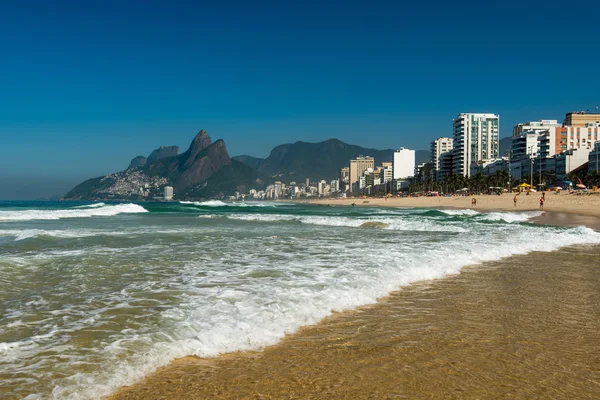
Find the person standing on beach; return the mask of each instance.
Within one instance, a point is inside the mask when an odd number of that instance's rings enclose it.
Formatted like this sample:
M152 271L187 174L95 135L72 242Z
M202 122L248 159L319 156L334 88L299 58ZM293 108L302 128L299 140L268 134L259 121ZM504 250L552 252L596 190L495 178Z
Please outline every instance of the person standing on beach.
M476 206L476 198L473 197L472 200L471 204L472 206Z
M544 196L542 196L539 201L540 207L540 209L543 209L544 205L544 200L545 202Z
M517 196L515 195L513 200L514 204L514 207L518 206L517 205Z

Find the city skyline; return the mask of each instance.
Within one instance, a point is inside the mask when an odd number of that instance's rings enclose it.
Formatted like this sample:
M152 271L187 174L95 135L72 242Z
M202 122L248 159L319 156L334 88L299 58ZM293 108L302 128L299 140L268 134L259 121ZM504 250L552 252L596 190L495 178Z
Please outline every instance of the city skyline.
M167 6L156 3L32 3L2 5L5 20L0 29L5 38L0 76L4 96L0 100L0 186L26 185L41 196L60 193L83 179L125 169L130 159L164 145L188 146L189 135L203 128L227 142L229 154L265 157L274 146L299 141L318 142L334 137L348 143L382 149L403 147L426 150L434 138L452 135L451 121L460 113L493 113L501 116L500 138L511 136L511 128L518 122L562 118L566 112L593 109L599 103L600 84L593 74L600 56L587 52L586 38L594 37L594 26L563 18L562 6L544 3L477 4L470 2L437 5L433 14L430 6L352 3L318 5L308 2L302 4L258 3L251 8L235 2L226 6L207 4ZM564 50L585 55L584 62L554 61L555 55ZM561 30L546 30L550 19L561 19ZM517 30L512 27L520 20L528 21Z

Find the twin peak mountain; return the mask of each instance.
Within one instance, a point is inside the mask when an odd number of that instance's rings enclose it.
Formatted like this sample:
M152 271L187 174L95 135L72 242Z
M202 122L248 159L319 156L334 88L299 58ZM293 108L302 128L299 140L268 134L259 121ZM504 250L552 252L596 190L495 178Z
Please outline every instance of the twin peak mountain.
M247 156L230 157L222 139L213 142L205 130L201 130L184 153L178 154L179 148L175 146L162 146L151 153L147 158L142 156L135 157L125 171L90 179L78 185L63 197L67 199L125 199L134 200L151 199L156 196L162 196L163 186L172 186L177 199L220 198L231 195L235 192L247 193L250 189L263 189L265 185L277 180L303 182L306 178L317 179L335 179L341 166L347 165L348 161L362 154L374 156L376 163L392 160L394 150L378 150L347 144L336 139L331 139L318 143L299 142L277 146L271 152L270 156L264 159ZM428 159L429 153L425 151L418 151L417 159Z

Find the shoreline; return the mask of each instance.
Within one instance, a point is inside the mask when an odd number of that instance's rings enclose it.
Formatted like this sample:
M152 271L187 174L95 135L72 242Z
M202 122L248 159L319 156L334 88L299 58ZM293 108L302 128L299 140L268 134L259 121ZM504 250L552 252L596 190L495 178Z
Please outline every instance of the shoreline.
M543 212L542 215L530 218L532 223L555 226L568 227L585 226L592 229L600 231L600 194L588 195L576 195L547 193L544 208L540 210L539 203L540 193L534 193L528 196L524 194L519 195L516 208L513 203L513 195L483 195L473 196L394 198L387 199L381 198L351 199L318 199L293 201L297 203L330 206L342 206L347 207L353 205L363 207L410 208L455 209L471 210L482 212L531 212L536 211ZM477 200L477 204L473 207L470 202L473 197Z
M600 393L600 366L595 356L600 338L600 322L596 317L600 309L600 274L577 245L551 254L536 252L463 268L460 274L437 280L417 282L380 299L377 303L348 311L335 313L315 325L303 327L277 344L260 351L235 352L209 359L190 356L175 360L138 383L118 389L109 399L155 399L324 398L328 399L387 398L425 399L436 398L597 398ZM592 257L600 258L600 245L585 248Z
M439 197L378 198L320 199L305 199L291 202L321 205L364 206L414 208L438 208L471 209L478 211L503 211L508 212L531 211L547 211L600 217L600 193L594 194L558 194L546 192L544 208L540 210L539 201L542 193L533 193L529 195L522 193L517 196L517 206L513 202L514 194L465 196ZM471 202L473 198L478 202L472 207Z
M517 264L521 274L528 273L529 265L535 265L541 259L544 266L558 254L563 258L561 251L551 253L537 252L463 268L459 274L432 281L421 281L401 288L378 300L373 304L342 312L337 312L314 325L304 326L278 343L259 351L233 352L212 359L189 356L174 360L133 385L121 387L107 398L112 399L183 398L288 398L292 397L347 398L367 398L369 393L378 393L376 397L387 396L407 398L455 397L446 392L429 393L420 386L420 376L412 376L417 381L403 382L403 393L397 393L374 375L363 372L364 364L368 365L367 371L381 375L387 373L398 379L396 368L432 375L432 370L451 375L456 366L466 361L459 358L441 370L433 368L424 344L444 342L441 351L450 351L454 343L431 335L431 331L442 331L449 328L435 327L440 321L423 322L414 301L424 292L441 293L435 300L437 307L429 307L431 298L422 298L428 309L448 324L452 310L442 307L447 296L466 297L483 275L489 281L498 283L498 279L519 279L509 276ZM532 219L532 223L556 226L586 226L600 231L600 213L560 206L559 211L551 209ZM359 205L366 206L471 209L460 205L470 200L470 197L452 199L434 207L428 198L405 202L400 199L363 199L370 201ZM375 364L370 359L386 358L381 352L398 335L403 337L402 342L394 344L403 348L406 341L411 349L409 360L403 359L408 355L399 350L402 357ZM368 320L378 321L371 326L387 323L387 332L375 338L372 333L360 334L363 341L382 341L376 345L363 348L356 341L356 335L369 326ZM474 207L478 211L504 211L519 212L540 210L525 206L517 210L498 206L492 202L482 202L482 207ZM395 332L396 323L404 323L413 317L419 326L420 335ZM310 201L311 204L348 206L360 199ZM543 280L557 281L555 275L561 275L560 265L553 265L552 273ZM485 388L475 385L472 394L486 397ZM569 259L581 255L577 247L568 247ZM339 378L343 374L348 374L358 382L367 378L370 383L357 385L352 379ZM472 396L469 391L456 387L456 397ZM460 293L444 293L448 286L460 289ZM498 300L486 293L480 293L488 297L489 307ZM590 388L578 381L576 387L585 392ZM542 304L547 296L555 293L546 294L534 302ZM595 257L600 256L600 246L594 246ZM513 390L518 376L510 377ZM458 382L441 382L440 384L455 386ZM531 297L519 300L525 304L531 302ZM500 391L493 396L502 396L508 394ZM335 367L346 371L336 374ZM475 317L481 309L472 310ZM400 307L401 312L389 314ZM531 393L519 398L530 398ZM478 196L478 206L483 196ZM391 370L385 366L396 365ZM470 370L465 378L474 373ZM540 339L533 337L534 342Z

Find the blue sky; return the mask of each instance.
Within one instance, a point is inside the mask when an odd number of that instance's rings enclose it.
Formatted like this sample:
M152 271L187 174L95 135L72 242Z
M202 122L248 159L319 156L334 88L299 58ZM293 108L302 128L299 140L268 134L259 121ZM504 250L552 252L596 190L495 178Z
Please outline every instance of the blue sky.
M569 16L569 6L552 2L433 2L367 1L179 2L127 1L52 2L14 1L0 4L0 198L33 197L61 193L83 179L124 169L135 155L147 155L159 145L178 145L185 150L198 130L204 127L214 139L223 138L231 155L247 154L264 157L278 144L297 141L321 141L332 137L367 147L427 149L432 138L451 135L451 120L458 112L493 112L501 115L501 136L509 136L514 123L539 119L562 119L567 111L591 109L600 102L598 35L595 20ZM579 2L578 10L598 10L596 2Z

